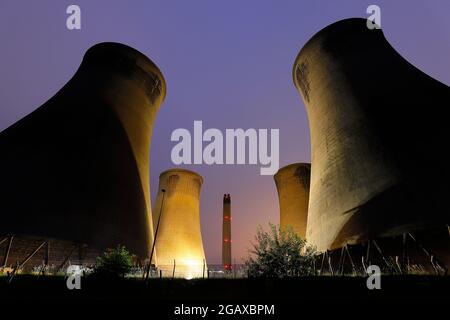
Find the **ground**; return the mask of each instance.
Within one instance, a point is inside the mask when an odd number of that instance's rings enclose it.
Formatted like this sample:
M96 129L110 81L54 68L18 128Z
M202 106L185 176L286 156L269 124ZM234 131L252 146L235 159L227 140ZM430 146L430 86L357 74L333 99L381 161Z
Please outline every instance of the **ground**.
M293 312L298 312L310 306L318 305L327 306L314 311L321 313L328 313L334 305L340 307L342 312L353 311L356 306L367 306L367 312L371 313L385 303L400 309L396 310L403 314L402 308L406 308L410 311L417 307L433 304L447 306L450 301L450 277L438 276L381 276L381 290L368 290L365 277L309 277L293 279L203 279L193 280L171 279L153 279L147 282L141 279L127 279L116 281L107 281L88 277L81 280L81 290L67 290L65 277L18 275L9 285L4 277L0 279L0 301L11 300L19 301L44 300L57 301L76 305L91 300L113 300L125 304L141 300L145 306L156 306L155 310L168 316L172 319L186 319L174 314L178 310L200 306L207 306L217 313L221 305L238 305L241 313L250 304L269 306L275 305L275 315L264 315L256 319L283 319ZM245 319L248 317L227 314L217 319ZM190 315L188 319L203 318ZM229 313L235 311L234 307L228 309Z

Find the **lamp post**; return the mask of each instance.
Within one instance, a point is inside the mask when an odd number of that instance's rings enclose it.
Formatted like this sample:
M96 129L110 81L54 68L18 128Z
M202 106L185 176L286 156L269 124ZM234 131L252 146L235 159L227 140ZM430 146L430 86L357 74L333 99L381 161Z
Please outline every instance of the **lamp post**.
M162 213L164 204L165 192L166 191L165 189L161 189L163 195L162 200L162 202L158 218L157 226L156 227L155 234L152 246L152 248L149 259L149 262L146 274L146 280L148 280L150 270L151 266L152 259L155 247L158 231Z

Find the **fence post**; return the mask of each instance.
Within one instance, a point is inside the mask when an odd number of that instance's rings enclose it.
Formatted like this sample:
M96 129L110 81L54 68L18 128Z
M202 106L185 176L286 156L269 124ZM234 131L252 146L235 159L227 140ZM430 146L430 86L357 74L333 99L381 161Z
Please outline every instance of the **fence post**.
M176 277L175 276L176 262L174 258L173 271L173 273L172 278Z
M203 280L205 277L205 268L206 262L205 264L205 259L203 259Z

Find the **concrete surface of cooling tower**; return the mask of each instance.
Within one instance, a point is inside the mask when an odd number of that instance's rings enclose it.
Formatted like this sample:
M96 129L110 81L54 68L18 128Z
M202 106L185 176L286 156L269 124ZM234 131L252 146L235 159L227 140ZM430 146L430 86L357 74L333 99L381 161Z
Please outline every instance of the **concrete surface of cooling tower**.
M310 178L310 173L311 167L309 163L296 163L284 167L278 170L274 177L278 193L280 212L280 227L285 228L289 226L303 239L306 239L306 234L309 196Z
M148 256L153 239L149 181L149 154L153 123L166 91L163 75L154 63L135 49L116 43L100 43L88 50L78 70L70 81L54 96L32 113L0 133L0 195L0 233L32 235L66 240L100 248L124 245L132 252L142 257Z
M223 211L222 246L222 266L225 271L230 271L232 268L232 247L231 224L231 198L230 194L224 194L223 201Z
M183 169L172 169L162 172L159 179L159 188L153 212L153 219L155 227L159 223L158 232L156 236L156 248L157 266L161 270L164 277L172 277L174 272L175 277L191 278L203 276L203 272L207 272L201 232L200 217L200 193L203 182L203 178L197 173Z
M371 238L394 235L417 230L440 228L444 230L450 221L448 200L450 171L449 154L446 150L450 136L446 112L450 97L450 88L431 78L406 61L391 47L380 29L368 30L365 19L348 19L330 25L313 36L301 50L295 61L293 72L294 82L302 97L307 110L311 134L312 163L307 239L321 250L338 248L346 243L357 243ZM449 241L447 232L446 250Z

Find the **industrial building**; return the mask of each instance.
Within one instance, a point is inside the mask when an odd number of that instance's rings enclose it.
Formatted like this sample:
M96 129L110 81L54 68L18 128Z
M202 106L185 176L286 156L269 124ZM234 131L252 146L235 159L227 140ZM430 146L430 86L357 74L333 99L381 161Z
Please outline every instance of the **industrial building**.
M402 57L387 41L381 29L368 30L365 19L350 19L337 22L321 30L306 43L295 60L293 75L295 85L302 97L307 111L311 134L312 161L308 219L306 238L321 251L332 250L351 245L364 245L368 253L371 247L377 254L390 255L405 260L412 258L412 247L421 248L416 258L422 257L432 263L438 260L449 262L450 251L449 216L447 196L450 190L448 182L450 178L449 157L446 149L450 136L450 128L445 114L450 94L450 88L420 71Z
M168 170L161 173L159 179L159 186L153 213L153 222L157 229L155 236L155 241L156 263L159 270L161 270L163 277L180 277L187 278L202 277L207 275L207 269L201 233L200 216L200 193L203 182L203 178L195 172L178 168Z
M231 225L232 218L231 213L231 198L230 194L224 194L223 199L223 215L222 238L222 266L225 271L232 271L232 248Z
M308 163L294 163L279 169L277 173L274 176L278 194L280 211L280 228L285 229L288 227L292 228L297 235L304 240L306 239L306 233L308 213L310 178L311 165Z
M9 259L4 264L22 263L34 250L42 262L43 252L51 259L45 263L56 264L69 260L83 261L84 252L91 250L98 252L122 244L131 252L142 259L148 257L153 241L149 178L149 157L153 123L166 92L165 80L157 66L143 54L125 45L116 43L99 43L87 51L78 70L70 81L49 100L33 112L0 133L0 195L0 235L1 253L8 251Z

